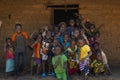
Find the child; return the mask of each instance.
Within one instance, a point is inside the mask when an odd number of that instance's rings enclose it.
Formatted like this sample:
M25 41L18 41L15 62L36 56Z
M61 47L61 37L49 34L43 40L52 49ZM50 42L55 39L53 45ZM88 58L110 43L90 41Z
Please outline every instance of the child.
M42 40L42 35L38 35L35 42L33 43L31 47L35 50L34 51L33 54L34 52L33 56L34 54L34 59L37 64L37 70L36 74L38 75L39 74L39 70L41 63L41 56L40 52ZM31 76L32 74L32 65L31 67Z
M49 63L49 65L48 63L49 69L49 74L50 72L50 65L52 62L51 63L50 59L52 56L51 52L51 48L52 40L51 31L47 31L46 35L43 39L42 44L41 55L42 53L42 68L43 70L42 77L46 77L46 71L45 73L46 67L47 59ZM49 58L49 59L48 60L48 58Z
M52 57L52 62L56 76L58 80L67 80L66 70L67 68L67 58L63 53L62 55L61 48L62 47L58 46L55 48L55 54L53 58Z
M12 43L11 38L7 38L6 41L5 47L6 59L6 68L5 73L6 71L6 76L7 78L7 73L15 71L14 70L14 56L13 47L11 41Z
M67 34L65 34L64 37L62 44L64 52L70 45L69 38L69 35Z
M86 80L87 78L88 73L89 75L89 57L90 57L92 53L90 47L89 46L85 44L85 40L83 39L78 39L78 44L80 48L80 53L79 62L78 60L80 70L82 71L85 77L83 78Z
M72 74L76 73L78 69L77 61L78 59L78 55L77 51L78 53L78 48L74 40L72 40L70 46L66 51L68 55L68 75L70 76Z
M110 69L108 64L107 58L104 52L102 51L102 49L100 49L100 47L99 47L99 43L95 42L93 48L96 55L97 55L97 59L94 60L92 64L93 67L94 67L94 71L96 74L100 72L98 71L99 67L103 68L101 70L104 71L107 74L111 75L112 73ZM101 63L99 64L97 63L97 61L101 61ZM97 65L97 66L94 66L94 65ZM93 65L93 64L95 64ZM100 65L101 64L101 65Z
M80 33L78 29L75 29L73 33L72 38L73 39L76 41L77 41L79 36L80 36Z
M22 25L20 24L16 24L15 26L16 32L13 34L11 40L12 38L12 40L15 44L15 78L16 76L16 79L19 74L20 73L22 72L22 74L24 70L25 71L27 60L26 62L27 59L26 46L27 48L26 44L27 46L28 34L27 33L22 31ZM22 57L22 63L20 66L19 60L20 62L20 57ZM19 72L19 68L21 68L21 69Z

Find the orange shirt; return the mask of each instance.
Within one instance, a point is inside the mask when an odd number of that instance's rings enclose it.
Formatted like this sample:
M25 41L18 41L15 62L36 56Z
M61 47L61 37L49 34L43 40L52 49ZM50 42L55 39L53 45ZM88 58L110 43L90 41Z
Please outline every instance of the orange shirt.
M36 43L33 48L34 48L34 55L35 53L34 57L37 58L41 58L40 50L41 48L41 44L40 43Z
M12 36L11 38L14 43L16 40L16 36L20 36L22 35L26 38L24 39L28 39L28 34L25 32L21 32L19 35L16 31Z

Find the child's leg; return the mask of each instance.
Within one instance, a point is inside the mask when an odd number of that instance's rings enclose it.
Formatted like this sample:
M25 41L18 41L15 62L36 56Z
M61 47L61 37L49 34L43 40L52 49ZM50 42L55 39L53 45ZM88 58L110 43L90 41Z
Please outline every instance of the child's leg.
M105 73L109 73L107 74L112 75L112 73L110 69L108 64L105 64L104 68L105 66Z
M33 73L33 67L34 59L32 57L31 64L31 76Z
M40 63L39 65L38 63L37 68L37 76L39 73Z
M62 72L62 80L67 80L67 76L65 71L63 74Z
M43 69L42 73L42 77L46 77L45 68L46 60L43 60L42 63L42 71Z
M47 61L43 60L42 63L43 74L44 72L45 74L45 62Z

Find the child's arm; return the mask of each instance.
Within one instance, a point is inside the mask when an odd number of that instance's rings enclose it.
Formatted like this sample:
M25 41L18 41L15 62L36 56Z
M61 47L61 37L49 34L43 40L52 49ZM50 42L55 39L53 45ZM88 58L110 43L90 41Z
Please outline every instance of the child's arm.
M57 58L59 59L55 62L53 62L53 67L56 68L61 62L61 58Z
M101 51L103 62L105 64L107 64L108 63L107 58L104 52L102 51Z
M85 34L83 35L82 35L85 40L88 46L89 44L89 42Z
M85 27L84 23L86 22L82 21L82 24L81 22L83 29L84 27L85 31L89 32L87 31L90 31Z
M0 19L0 28L1 30L2 21Z
M32 49L37 42L36 40L31 46Z

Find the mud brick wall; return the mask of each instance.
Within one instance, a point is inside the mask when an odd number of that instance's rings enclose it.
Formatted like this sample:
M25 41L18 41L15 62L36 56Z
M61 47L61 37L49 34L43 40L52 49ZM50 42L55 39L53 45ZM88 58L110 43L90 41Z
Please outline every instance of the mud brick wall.
M14 31L14 27L15 23L21 23L23 26L23 30L30 34L33 30L38 29L42 26L45 25L51 27L52 15L52 9L47 9L46 5L49 4L63 5L66 4L78 4L79 6L79 13L83 15L85 17L87 17L98 26L102 24L106 24L100 29L101 33L101 46L105 52L108 58L110 64L116 66L120 65L120 26L120 0L0 0L0 18L3 22L2 28L0 36L0 63L3 64L4 64L5 58L5 54L3 51L4 42L6 37L11 36L11 35ZM27 53L30 57L32 52L31 53Z

